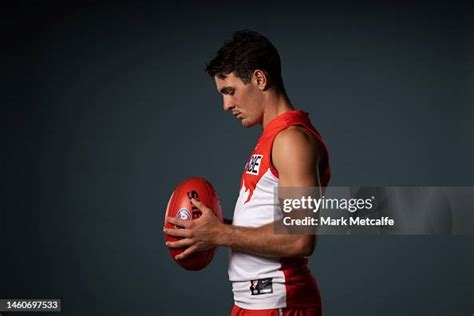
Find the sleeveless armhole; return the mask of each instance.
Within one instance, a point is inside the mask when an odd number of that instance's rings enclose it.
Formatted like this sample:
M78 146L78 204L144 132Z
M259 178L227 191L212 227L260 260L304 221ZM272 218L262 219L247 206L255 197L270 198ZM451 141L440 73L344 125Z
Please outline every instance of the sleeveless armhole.
M301 127L305 130L303 132L309 137L310 137L318 143L318 144L323 150L321 157L319 158L318 165L323 161L323 155L326 155L326 150L322 141L316 134L312 133L311 129L306 126L302 123L296 123L298 124L291 125L277 132L277 133L274 137L270 147L271 156L270 159L270 169L273 175L277 178L279 178L279 173L273 163L273 145L275 140L279 133L291 127Z

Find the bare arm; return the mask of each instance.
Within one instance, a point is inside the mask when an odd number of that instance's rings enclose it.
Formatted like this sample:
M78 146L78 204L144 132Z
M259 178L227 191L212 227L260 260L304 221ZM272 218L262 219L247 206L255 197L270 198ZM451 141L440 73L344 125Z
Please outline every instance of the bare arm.
M175 242L166 244L170 247L189 247L176 259L181 259L196 251L207 249L216 246L222 246L229 247L237 251L271 257L300 257L309 256L313 251L316 239L315 235L300 235L274 234L274 222L269 224L254 228L226 225L218 221L210 209L204 206L200 201L192 201L202 211L202 215L199 219L191 221L183 221L173 218L167 220L172 224L183 226L185 229L173 230L172 235L186 238ZM279 174L279 187L315 187L320 186L318 167L320 151L317 143L300 128L296 127L290 127L277 135L274 142L272 152L273 163ZM170 233L169 229L164 233Z
M284 187L314 187L319 186L318 164L319 150L316 143L300 129L295 127L290 128L281 132L275 139L272 152L273 163L279 174L279 186ZM287 257L300 256L307 256L311 254L314 248L315 242L315 235L296 235L274 234L274 222L257 228L251 228L234 226L226 227L221 237L217 239L218 244L222 246L228 246L237 251L251 253L258 255L271 256L283 256Z

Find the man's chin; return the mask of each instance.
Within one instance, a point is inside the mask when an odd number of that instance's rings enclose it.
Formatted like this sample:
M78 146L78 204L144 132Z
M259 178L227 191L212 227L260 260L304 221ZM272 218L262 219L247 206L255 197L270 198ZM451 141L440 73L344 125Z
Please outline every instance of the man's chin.
M256 124L245 119L242 119L241 122L242 126L246 128L249 128L255 126Z

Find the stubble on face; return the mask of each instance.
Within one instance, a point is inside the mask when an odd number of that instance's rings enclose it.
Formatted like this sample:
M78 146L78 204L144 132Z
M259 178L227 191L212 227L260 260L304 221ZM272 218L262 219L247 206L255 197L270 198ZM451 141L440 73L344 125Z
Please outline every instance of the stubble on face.
M218 92L223 95L223 106L225 111L233 112L231 113L240 120L243 127L251 127L261 123L263 116L263 111L260 100L260 92L253 82L246 84L238 77L233 72L223 77L215 76L215 81Z

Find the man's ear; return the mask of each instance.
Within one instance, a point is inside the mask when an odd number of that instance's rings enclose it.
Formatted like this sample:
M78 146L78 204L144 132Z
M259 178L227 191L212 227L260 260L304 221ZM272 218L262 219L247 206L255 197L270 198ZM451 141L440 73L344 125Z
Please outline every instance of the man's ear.
M253 79L255 82L257 87L262 91L266 90L268 87L268 83L267 74L263 71L259 69L255 69L253 75Z

